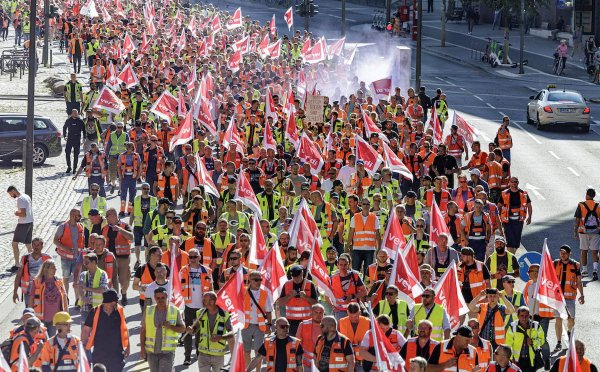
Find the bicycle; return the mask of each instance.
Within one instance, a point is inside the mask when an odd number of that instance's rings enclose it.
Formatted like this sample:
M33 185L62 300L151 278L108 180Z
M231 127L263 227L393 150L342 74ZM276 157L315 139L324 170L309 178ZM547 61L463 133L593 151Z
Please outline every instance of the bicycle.
M561 75L565 67L565 57L560 57L558 53L555 53L554 56L553 69L553 73L557 75Z

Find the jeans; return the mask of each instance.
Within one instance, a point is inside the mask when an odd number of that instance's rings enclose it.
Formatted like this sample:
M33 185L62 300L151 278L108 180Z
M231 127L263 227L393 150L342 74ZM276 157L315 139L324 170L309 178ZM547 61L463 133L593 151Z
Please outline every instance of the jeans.
M363 277L368 277L368 267L373 263L374 259L374 255L375 249L371 250L352 250L352 266L353 270L360 271L362 266Z
M22 34L22 30L21 28L17 28L16 30L15 28L15 45L21 45Z
M80 54L73 54L72 56L73 64L73 68L75 73L80 73L81 69L82 55Z
M127 196L129 193L129 203L132 204L134 199L136 195L136 179L130 176L124 175L121 181L120 200L125 201L127 200Z
M73 153L73 167L72 169L77 169L78 163L78 159L80 151L80 139L77 139L77 141L70 141L68 140L65 147L66 163L68 168L71 169L71 157L71 153Z
M186 360L191 358L192 348L192 340L194 337L194 349L197 349L198 344L199 340L197 335L191 334L183 339L184 343L184 348L185 350L184 355ZM186 327L192 325L196 317L196 313L198 309L194 309L187 306L185 306L184 311L184 322Z
M502 152L504 158L509 162L511 162L511 153L510 149L503 149Z

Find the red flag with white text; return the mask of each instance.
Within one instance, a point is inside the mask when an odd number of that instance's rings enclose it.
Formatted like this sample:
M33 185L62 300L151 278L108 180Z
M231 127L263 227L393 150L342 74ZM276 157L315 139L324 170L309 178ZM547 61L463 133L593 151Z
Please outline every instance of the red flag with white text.
M204 187L205 192L214 196L218 198L220 194L214 182L206 168L204 161L200 161L197 153L196 155L196 164L198 164L197 169L197 176L201 183Z
M324 161L321 155L320 151L314 142L304 133L303 133L300 139L300 143L297 149L296 155L304 162L308 162L310 166L312 176L313 175L318 175L320 172L324 164Z
M235 29L241 27L242 27L242 19L241 8L237 8L233 15L229 20L227 23L226 28L229 30Z
M339 56L342 54L345 43L345 37L339 39L329 46L328 54L331 59L334 56Z
M211 26L210 28L212 32L212 34L215 34L219 32L222 28L219 16L216 14L212 20L211 22Z
M449 229L446 223L443 215L437 204L434 198L432 204L430 216L430 237L429 242L431 247L437 246L437 242L440 234L445 233L448 238L448 246L453 246L454 242Z
M170 121L172 117L177 115L178 111L178 99L172 95L169 91L165 90L152 106L150 111L161 118Z
M278 299L287 280L287 276L284 264L278 242L275 242L272 248L268 250L267 254L258 270L260 271L263 278L262 284L271 294L272 301L274 302Z
M540 303L548 306L557 311L562 319L567 319L569 315L564 296L560 283L557 277L554 265L547 244L547 239L545 239L542 251L542 259L540 265L536 290L536 299Z
M370 83L370 88L374 96L374 100L387 99L390 95L392 84L392 77L390 76L385 78L374 81Z
M193 140L194 136L193 123L192 116L192 112L188 112L183 121L179 125L170 141L169 146L169 151L174 151L175 147L179 145L183 145Z
M126 33L124 38L122 52L125 55L132 53L135 51L135 46L129 34L130 33Z
M461 116L454 110L453 122L452 124L458 126L458 131L457 129L458 134L463 136L466 142L470 145L476 140L477 134L477 130L472 126Z
M244 329L245 323L245 314L244 309L246 288L244 282L243 266L240 265L237 271L231 274L229 278L217 294L217 299L216 304L223 310L230 313L230 320L233 332Z
M374 315L370 303L369 305L370 329L370 335L373 341L373 345L375 350L375 354L376 360L375 364L380 371L388 371L399 372L404 370L404 362L399 352L395 348L380 327Z
M174 243L171 249L170 268L170 274L169 278L170 284L170 290L168 294L169 303L173 304L176 308L181 308L184 306L185 302L182 291L181 283L179 275L180 268L177 262L176 253L179 249Z
M436 112L435 105L432 109L431 114L430 120L429 120L427 129L431 128L433 131L433 136L434 144L437 145L441 143L442 143L443 136L443 132L439 118Z
M330 277L320 248L319 242L315 239L313 242L312 248L307 267L307 271L312 277L312 279L316 286L324 292L325 296L329 298L333 301L336 297L333 292Z
M582 370L578 355L576 351L575 339L574 334L575 329L572 329L570 335L569 346L565 356L565 361L563 370L557 372L582 372Z
M296 147L299 145L300 141L299 134L298 135L297 125L294 112L290 112L292 113L289 113L287 124L285 130L285 139L286 139Z
M470 311L463 297L458 278L456 262L452 261L451 265L447 268L445 272L439 280L434 290L436 294L435 298L435 302L443 307L447 313L452 330L456 328L460 325L460 317Z
M272 133L270 124L266 121L264 131L263 146L266 150L271 149L276 150L276 145L277 145Z
M92 372L91 366L89 361L87 357L86 351L81 341L80 341L78 345L79 350L79 356L77 372ZM2 371L2 369L0 366L0 371Z
M275 21L275 14L273 14L269 26L269 31L272 36L275 37L277 33Z
M117 97L115 93L110 89L106 87L103 87L99 94L98 98L93 105L92 108L101 110L105 110L112 113L117 114L126 109L121 99Z
M368 143L359 135L355 135L356 151L356 159L359 159L363 161L365 170L372 176L376 173L383 162L383 159L379 153Z
M389 285L396 285L400 291L403 298L412 305L415 299L423 293L423 289L419 281L415 276L406 261L402 251L399 248L392 257L394 258L394 262L391 275L389 281Z
M258 265L256 266L261 266L267 254L268 250L264 235L262 230L259 219L255 217L253 218L251 239L248 259L248 263Z
M284 18L289 30L292 28L293 24L293 9L291 6L284 14Z
M380 138L385 142L389 142L389 140L385 134L382 131L373 121L369 115L368 116L366 112L367 111L363 110L361 112L367 138L370 138L372 133L377 133Z
M237 49L227 63L228 68L232 70L232 72L236 72L240 69L241 61L241 51Z
M262 216L260 205L254 192L247 177L245 172L241 171L238 177L235 195L235 199L239 200L254 212L256 215L255 217L261 218Z
M402 250L403 255L409 268L419 283L421 282L421 278L420 271L416 249L414 242L414 235L411 235L407 242Z
M241 331L237 331L234 337L234 344L230 362L229 372L246 372L246 365L244 357L244 352L243 341Z
M383 154L385 162L392 172L399 173L403 177L407 179L413 180L413 175L403 162L394 152L385 141L382 141L383 150Z
M137 77L131 66L131 64L127 63L125 67L121 72L118 77L118 81L125 83L127 88L129 89L139 84L138 78Z
M25 351L25 343L21 342L19 349L19 357L17 363L17 371L20 372L29 372L29 366L28 357Z
M389 257L394 257L397 249L405 244L406 244L406 239L403 233L397 213L395 208L393 208L387 224L385 232L383 237L381 250L382 249L387 252Z

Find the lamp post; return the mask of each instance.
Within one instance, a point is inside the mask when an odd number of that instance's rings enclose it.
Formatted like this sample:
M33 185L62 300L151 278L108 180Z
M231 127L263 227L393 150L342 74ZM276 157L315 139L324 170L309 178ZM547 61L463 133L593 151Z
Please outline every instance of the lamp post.
M44 42L42 54L42 62L46 68L48 66L49 52L49 35L50 29L49 25L50 15L50 5L49 0L44 0L44 8L43 12L44 24Z
M421 76L422 54L422 4L423 0L418 0L417 5L418 3L417 16L417 29L416 52L415 83L416 90L418 92L421 86Z
M346 0L341 0L341 37L343 37L345 36L346 20Z
M34 122L35 94L35 79L37 67L36 54L36 27L35 27L37 16L37 0L31 0L30 7L30 25L28 55L29 59L28 78L27 118L26 127L26 148L25 181L25 193L33 199L32 191L33 175L33 144L34 138L33 134Z
M524 74L524 68L523 64L524 60L524 43L525 21L525 0L520 0L520 40L519 63L519 74Z

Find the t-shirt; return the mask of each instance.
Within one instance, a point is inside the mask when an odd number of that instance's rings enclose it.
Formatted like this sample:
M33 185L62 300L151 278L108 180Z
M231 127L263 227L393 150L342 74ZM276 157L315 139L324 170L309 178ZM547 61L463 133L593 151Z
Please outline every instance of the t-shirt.
M448 188L453 189L454 187L454 174L446 175L445 172L447 170L453 170L458 168L457 161L453 156L447 155L437 155L434 160L432 165L432 169L436 168L440 176L445 175L448 179Z
M79 232L76 224L75 226L74 226L68 223L66 224L61 224L58 228L55 234L55 236L59 238L59 239L63 237L64 233L64 230L65 226L68 226L70 230L71 242L74 257L78 256L79 249L85 248L83 247L78 247L78 236Z
M39 272L39 268L40 269L43 262L43 256L41 256L36 261L30 253L28 256L28 266L30 278L35 278Z
M109 315L103 310L101 310L99 317L95 335L95 340L99 340L103 341L94 343L93 355L97 358L100 356L114 356L116 352L121 352L123 349L120 332L114 331L120 329L121 322L119 313L115 310ZM84 325L92 328L94 320L95 314L98 308L93 308L86 317Z
M147 217L147 215L150 209L150 202L151 198L142 198L144 197L140 198L141 202L141 206L142 218L142 227Z
M17 208L21 209L25 209L26 215L23 217L19 217L18 220L18 224L20 224L33 223L34 221L31 206L31 199L28 195L24 194L20 194L20 195L17 199Z
M198 309L203 307L202 299L203 295L201 279L201 272L202 272L201 268L194 268L190 267L189 275L190 277L190 285L192 292L191 303L185 305L194 309Z
M338 340L339 336L338 334L336 337L331 340L325 338L323 348L321 354L321 358L317 361L316 361L319 372L329 372L329 364L331 349L334 342ZM344 347L342 351L345 356L353 355L353 350L350 341L346 341ZM335 360L334 363L345 364L345 357L344 360Z
M249 324L258 324L258 315L260 311L251 298L250 303L251 307ZM273 311L273 303L271 295L267 293L267 300L265 305L262 311L266 314ZM249 289L257 303L259 303L260 299L260 290L255 290Z
M144 294L146 299L146 306L152 305L153 303L154 295L154 291L159 288L165 288L168 294L171 290L171 286L169 281L168 280L163 284L159 284L155 281L154 281L148 285L146 289Z
M287 350L286 345L291 341L289 337L283 339L275 338L275 350L276 348L275 366L274 371L283 371L287 370ZM298 342L296 353L297 358L301 357L303 353L302 345ZM263 356L266 356L266 349L264 344L259 348L258 353Z

